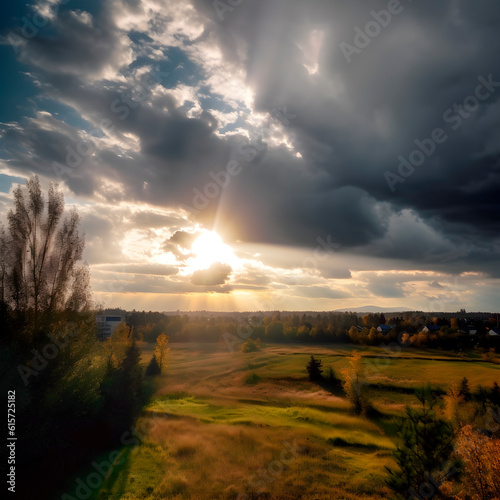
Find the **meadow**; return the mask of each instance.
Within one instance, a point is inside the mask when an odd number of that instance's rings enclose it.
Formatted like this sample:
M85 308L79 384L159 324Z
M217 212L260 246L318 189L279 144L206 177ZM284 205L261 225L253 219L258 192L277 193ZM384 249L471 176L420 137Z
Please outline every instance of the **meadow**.
M305 366L311 354L323 362L323 368L331 367L340 378L348 365L348 356L355 347L351 345L290 345L264 344L261 351L252 353L230 352L224 343L173 343L165 373L153 380L152 394L135 427L136 441L120 449L120 462L106 476L101 487L93 491L91 499L148 499L300 499L376 499L391 498L391 492L385 484L385 466L394 467L392 452L395 447L398 417L406 406L415 403L414 389L428 383L441 390L467 376L473 391L479 384L490 387L495 380L500 381L500 365L484 362L479 355L450 354L444 351L410 348L390 351L382 347L363 347L363 373L369 385L369 393L378 414L370 419L352 414L342 391L309 382ZM143 342L141 348L143 363L148 363L155 345Z

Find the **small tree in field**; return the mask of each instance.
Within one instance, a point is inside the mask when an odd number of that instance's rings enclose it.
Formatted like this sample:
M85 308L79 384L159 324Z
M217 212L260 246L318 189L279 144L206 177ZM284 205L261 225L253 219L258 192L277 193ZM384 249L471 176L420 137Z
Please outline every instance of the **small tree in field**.
M341 387L342 382L341 381L337 376L335 372L331 366L329 367L328 367L326 380L327 380L331 387Z
M140 363L141 355L135 339L133 337L125 352L125 356L121 364L120 368L124 382L124 393L128 393L128 399L132 402L131 406L136 407L138 403L138 400L141 394L142 370Z
M100 390L103 397L103 403L101 409L102 417L114 432L130 425L131 421L136 415L140 407L140 400L142 396L142 368L140 364L140 352L133 334L133 328L121 323L115 330L106 345L107 355L107 363L106 372L100 386Z
M437 416L434 410L436 403L429 387L417 391L417 397L420 405L416 408L407 407L399 432L401 442L394 453L394 458L400 469L394 472L388 468L389 475L388 484L397 494L396 498L431 498L439 494L439 486L460 469L458 463L452 468L443 466L449 459L453 451L454 432L451 426Z
M471 402L466 400L462 391L462 383L455 386L451 385L443 398L444 402L444 415L446 419L454 425L458 425L460 427L469 423L472 423L476 415L476 408Z
M169 338L164 334L166 333L161 333L156 340L156 345L154 353L159 367L160 367L160 372L162 372L164 367L166 367L166 361L167 355L170 350L168 346Z
M240 350L244 353L255 352L260 351L260 346L258 341L255 341L251 339L247 339L242 345Z
M161 374L161 370L156 358L157 357L154 353L146 369L145 374L147 376L155 376Z
M461 396L463 397L465 401L470 401L472 397L471 392L469 386L468 379L464 376L462 380L460 383L460 387L459 391Z
M361 361L362 357L360 353L356 351L353 351L349 360L350 367L344 371L345 380L344 383L344 390L348 399L352 406L353 411L357 414L360 414L369 408L369 403L365 394L365 390L361 376Z
M112 361L114 367L118 368L125 357L127 349L131 345L133 338L133 329L124 322L121 322L114 330L111 336L106 341L104 345L107 353L108 358Z
M309 379L312 381L318 381L322 379L322 374L323 370L321 369L322 363L320 360L316 360L312 354L310 360L306 366L306 368L309 374Z
M500 406L500 388L497 382L495 381L491 390L490 399L491 402L495 405Z

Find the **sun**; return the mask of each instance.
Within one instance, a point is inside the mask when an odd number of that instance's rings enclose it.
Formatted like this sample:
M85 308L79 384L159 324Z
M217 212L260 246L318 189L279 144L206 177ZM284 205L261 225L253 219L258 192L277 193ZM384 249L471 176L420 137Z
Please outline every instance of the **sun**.
M239 267L240 261L235 255L231 247L223 242L222 238L215 232L202 229L201 234L193 243L191 247L192 255L186 262L187 266L186 271L191 273L195 271L207 269L213 264L218 262L230 265L234 269Z

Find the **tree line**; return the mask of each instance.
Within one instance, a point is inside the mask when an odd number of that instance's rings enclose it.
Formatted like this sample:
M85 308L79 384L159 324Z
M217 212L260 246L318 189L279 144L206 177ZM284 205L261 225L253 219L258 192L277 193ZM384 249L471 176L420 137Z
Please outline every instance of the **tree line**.
M384 345L396 342L406 346L439 348L449 350L465 350L479 348L486 352L493 348L500 353L500 339L487 335L487 330L495 324L490 321L474 320L473 328L478 332L474 335L462 333L458 318L445 318L409 312L396 314L375 314L371 313L361 316L352 312L332 312L313 314L294 314L282 315L278 312L271 314L249 314L245 317L237 316L222 316L190 317L186 315L169 315L157 312L135 311L128 312L120 309L102 311L108 314L120 314L126 317L127 324L142 334L145 341L153 342L160 333L165 332L173 342L218 342L227 336L238 338L238 331L242 328L251 333L250 339L281 343L350 343L358 345ZM422 328L430 324L438 327L436 331L422 333ZM377 330L378 326L390 324L390 329L383 332Z

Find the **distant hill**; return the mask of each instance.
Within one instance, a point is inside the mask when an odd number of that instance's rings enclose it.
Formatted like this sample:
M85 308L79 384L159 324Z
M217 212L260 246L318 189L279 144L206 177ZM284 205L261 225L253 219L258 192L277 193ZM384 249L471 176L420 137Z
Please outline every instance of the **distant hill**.
M362 313L378 313L401 312L409 312L415 310L405 307L398 306L390 307L383 307L368 305L369 306L364 306L352 308L348 308L338 309L332 312L346 312L346 311Z
M179 310L175 311L163 311L163 314L170 316L186 316L195 318L206 317L247 317L251 315L264 315L268 316L278 314L278 313L284 318L294 315L302 316L303 314L316 316L318 314L326 314L330 312L336 313L349 312L354 312L362 314L367 313L387 313L412 312L416 310L400 306L388 307L381 307L368 305L368 306L338 309L331 311L309 311L305 310L299 311L281 311L277 310L271 311L235 311L231 312L223 311L183 311Z

